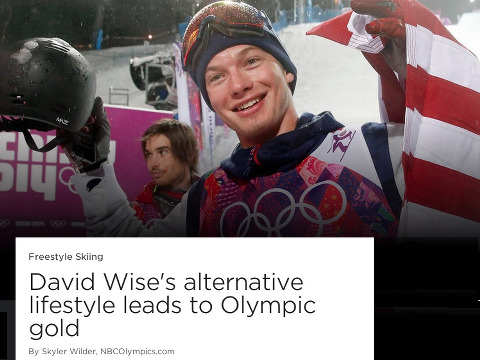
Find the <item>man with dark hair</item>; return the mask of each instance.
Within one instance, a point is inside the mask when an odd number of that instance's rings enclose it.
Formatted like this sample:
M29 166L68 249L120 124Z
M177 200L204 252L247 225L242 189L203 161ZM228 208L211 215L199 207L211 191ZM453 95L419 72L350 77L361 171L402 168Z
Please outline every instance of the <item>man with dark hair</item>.
M197 172L198 158L198 144L193 129L186 124L173 119L168 119L153 123L143 134L141 141L142 148L148 169L152 177L152 181L145 185L142 191L135 199L132 204L137 216L146 226L150 227L156 219L163 218L171 212L191 186L198 178Z

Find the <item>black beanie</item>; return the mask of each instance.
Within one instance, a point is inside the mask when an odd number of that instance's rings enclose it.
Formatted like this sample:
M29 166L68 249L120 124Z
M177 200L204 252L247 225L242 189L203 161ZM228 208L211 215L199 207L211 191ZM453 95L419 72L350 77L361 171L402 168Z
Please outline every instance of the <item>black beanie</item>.
M198 61L194 66L193 71L188 71L191 77L201 92L204 99L209 108L213 110L207 92L205 82L205 71L208 64L213 57L220 52L232 46L249 44L261 48L276 58L283 66L286 71L294 75L294 79L290 84L290 88L293 94L297 79L297 70L286 50L277 37L265 32L263 37L249 36L238 38L229 37L223 34L217 32L213 32L210 37L208 45L198 56Z

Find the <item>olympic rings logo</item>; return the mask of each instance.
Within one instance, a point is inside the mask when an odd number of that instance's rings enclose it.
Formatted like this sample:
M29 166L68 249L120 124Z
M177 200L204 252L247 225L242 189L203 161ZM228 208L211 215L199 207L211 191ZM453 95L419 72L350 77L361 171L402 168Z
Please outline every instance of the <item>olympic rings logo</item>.
M302 194L297 204L292 194L286 190L278 188L271 189L263 193L257 200L254 206L253 212L251 212L249 206L244 202L236 202L228 206L223 212L220 219L220 230L221 236L225 236L224 231L224 222L227 217L227 213L234 207L240 207L244 209L246 213L246 217L239 224L236 236L240 237L245 236L250 228L254 224L259 229L266 232L267 236L274 234L279 237L282 236L282 230L289 225L295 214L297 207L304 218L314 224L318 224L318 230L316 236L321 236L324 225L332 223L338 220L345 212L347 205L347 199L344 190L335 182L328 180L316 184L306 189ZM305 203L305 199L312 190L321 186L333 186L339 191L342 201L341 209L335 216L329 219L325 219L317 208L309 204ZM272 193L277 193L285 195L291 204L286 207L276 216L275 222L273 225L266 215L258 212L259 205L263 198ZM307 210L316 216L312 217Z
M79 193L74 189L73 183L71 181L71 175L75 174L74 168L67 166L61 169L58 176L60 182L64 185L68 187L71 193L77 194ZM70 171L73 173L69 175L68 174L64 176L65 171ZM68 176L68 181L64 180L66 177L67 176Z
M66 227L66 221L64 220L50 220L50 222L49 223L52 228L57 229L62 229Z
M0 219L0 228L5 228L9 226L10 224L10 220L8 219Z

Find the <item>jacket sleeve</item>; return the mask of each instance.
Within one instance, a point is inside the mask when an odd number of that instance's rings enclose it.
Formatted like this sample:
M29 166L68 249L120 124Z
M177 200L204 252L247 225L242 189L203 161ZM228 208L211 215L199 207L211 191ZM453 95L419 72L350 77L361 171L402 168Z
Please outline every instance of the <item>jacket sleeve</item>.
M185 228L187 203L187 196L185 196L168 217L157 221L154 226L147 229L135 215L135 211L131 206L125 194L118 183L112 165L106 164L95 174L84 173L72 176L72 181L76 189L82 200L85 218L85 225L88 236L108 237L137 236L147 237L154 236L164 237L181 236L185 236L186 232Z

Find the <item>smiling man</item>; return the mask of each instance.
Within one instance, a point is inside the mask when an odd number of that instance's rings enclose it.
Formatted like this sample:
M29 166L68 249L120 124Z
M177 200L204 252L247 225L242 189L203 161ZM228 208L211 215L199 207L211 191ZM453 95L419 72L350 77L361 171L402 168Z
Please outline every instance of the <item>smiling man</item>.
M293 98L297 77L297 70L266 15L262 12L244 3L221 1L207 6L197 13L186 29L182 48L184 67L200 89L206 102L238 136L240 143L234 153L209 175L201 179L198 185L190 192L190 196L206 200L200 202L200 222L197 229L191 228L193 235L228 236L393 236L397 234L402 195L401 182L397 187L396 180L401 172L401 142L402 124L390 125L372 123L346 129L327 112L316 115L306 113L299 116L295 109ZM375 161L369 149L370 142L380 142L383 149ZM375 169L381 162L388 174L382 180ZM382 181L394 185L387 190Z
M383 95L389 95L381 99L382 121L344 127L328 110L316 115L310 113L296 114L293 97L297 81L297 70L264 12L242 2L218 1L206 6L195 15L186 29L182 45L182 66L197 85L206 103L238 135L239 143L231 156L198 180L169 215L148 228L136 222L110 164L102 164L98 169L74 176L72 180L83 201L88 232L93 236L357 236L380 237L413 236L476 236L480 233L478 173L473 166L468 167L469 176L447 169L445 164L463 166L466 158L477 164L480 159L479 129L469 112L455 113L453 118L436 112L421 114L421 110L429 110L437 97L449 104L464 99L461 109L474 109L480 95L472 81L480 72L479 61L455 43L448 31L428 9L414 0L352 0L353 11L316 26L310 33L360 48L381 77ZM425 83L425 71L414 62L417 55L422 64L437 64L434 58L442 57L441 61L467 62L462 88L441 82L457 92L469 87L468 96L453 97L434 81ZM108 126L101 126L96 140L101 150L109 140ZM469 146L445 148L436 138L455 141L468 141ZM438 178L440 167L414 157L435 154L430 160L445 167L445 176ZM426 42L437 41L450 46L440 53ZM463 137L464 129L450 133L460 123L473 134ZM458 79L458 70L453 66L451 79ZM439 32L435 37L428 37L429 31ZM100 117L100 121L108 125L108 119ZM364 39L371 42L362 47Z
M287 72L276 58L258 47L247 45L238 45L227 49L215 55L210 61L205 71L206 87L212 107L228 126L236 132L243 147L254 146L283 133L294 130L297 122L297 115L293 105L292 94L288 85L296 78L293 73Z

